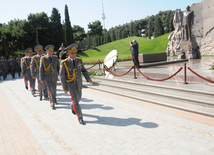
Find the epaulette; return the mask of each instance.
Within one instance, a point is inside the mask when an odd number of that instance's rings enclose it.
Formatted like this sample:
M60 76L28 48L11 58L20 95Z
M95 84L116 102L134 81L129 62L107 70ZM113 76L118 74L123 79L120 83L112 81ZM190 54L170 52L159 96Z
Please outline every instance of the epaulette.
M77 58L76 56L76 59L83 60L81 58Z

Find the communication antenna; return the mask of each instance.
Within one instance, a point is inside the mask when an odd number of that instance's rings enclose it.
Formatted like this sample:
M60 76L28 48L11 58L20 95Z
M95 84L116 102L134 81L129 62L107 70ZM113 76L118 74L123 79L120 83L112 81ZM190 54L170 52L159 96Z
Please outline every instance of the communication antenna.
M104 9L103 0L102 1L102 14L103 26L104 30L105 28L105 18Z

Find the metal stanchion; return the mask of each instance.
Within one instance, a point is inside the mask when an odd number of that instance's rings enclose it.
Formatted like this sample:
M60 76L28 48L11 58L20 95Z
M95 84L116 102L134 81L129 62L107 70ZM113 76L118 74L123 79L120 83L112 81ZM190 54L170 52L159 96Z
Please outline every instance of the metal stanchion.
M103 63L103 69L104 75L106 75L105 72L105 65Z
M113 59L113 67L112 65L114 72L115 70L115 63Z
M136 69L134 64L134 79L137 79L136 74Z
M100 59L99 61L99 71L100 69Z
M186 80L187 75L186 74L186 63L184 63L184 84L188 84L188 82Z

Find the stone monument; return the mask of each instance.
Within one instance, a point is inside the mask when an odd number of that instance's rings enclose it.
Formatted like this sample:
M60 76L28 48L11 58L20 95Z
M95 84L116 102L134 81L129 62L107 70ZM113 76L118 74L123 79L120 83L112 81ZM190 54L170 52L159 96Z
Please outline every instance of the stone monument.
M169 41L167 49L168 56L174 56L180 54L181 51L180 46L181 41L183 41L184 31L182 24L183 26L183 12L181 11L176 11L174 17L173 21L173 25L175 29L169 36L169 38L168 36Z
M183 57L185 55L186 58L193 59L200 58L202 53L202 55L214 55L214 19L213 15L214 11L214 1L212 0L202 0L204 1L198 3L194 3L190 6L187 6L186 10L182 12L183 11L177 11L174 16L173 24L175 29L169 36L169 41L167 49L167 54L170 56L178 55L179 57Z

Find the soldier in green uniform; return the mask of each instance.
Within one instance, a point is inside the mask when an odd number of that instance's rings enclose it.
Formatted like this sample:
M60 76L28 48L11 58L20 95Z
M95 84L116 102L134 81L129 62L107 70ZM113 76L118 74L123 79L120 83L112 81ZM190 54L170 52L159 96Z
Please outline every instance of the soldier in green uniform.
M58 77L59 65L59 61L57 57L58 56L53 56L54 46L52 45L47 45L45 48L47 55L41 57L40 63L39 74L39 81L40 79L41 83L45 83L47 86L48 94L50 102L52 109L55 109L55 104L57 103L56 98L56 90Z
M25 51L26 54L27 52L26 57L23 57L21 65L21 68L22 76L25 80L26 77L27 79L30 83L31 92L34 97L35 95L35 82L32 77L31 75L30 68L31 62L32 50L33 52L32 48L27 48ZM27 90L27 87L26 88Z
M60 65L60 74L61 82L63 89L66 94L69 92L71 96L72 100L71 109L73 114L76 114L79 122L80 124L84 125L83 117L82 112L80 107L79 102L81 98L82 92L82 80L81 73L83 73L84 78L85 76L86 81L92 83L92 81L87 71L84 66L82 61L80 58L76 58L76 56L77 48L76 50L77 45L75 44L71 44L66 48L67 52L68 58L62 61Z
M40 98L40 102L42 99L42 92L43 92L45 100L47 98L48 98L47 90L47 86L43 83L43 85L39 79L39 74L40 60L41 56L42 58L43 50L43 46L41 45L37 45L34 49L35 52L36 50L37 55L33 56L31 60L31 68L30 66L31 75L33 79L37 78L38 85L38 89Z
M16 65L16 61L14 59L12 55L10 55L9 58L8 62L10 71L11 74L13 79L15 78Z

